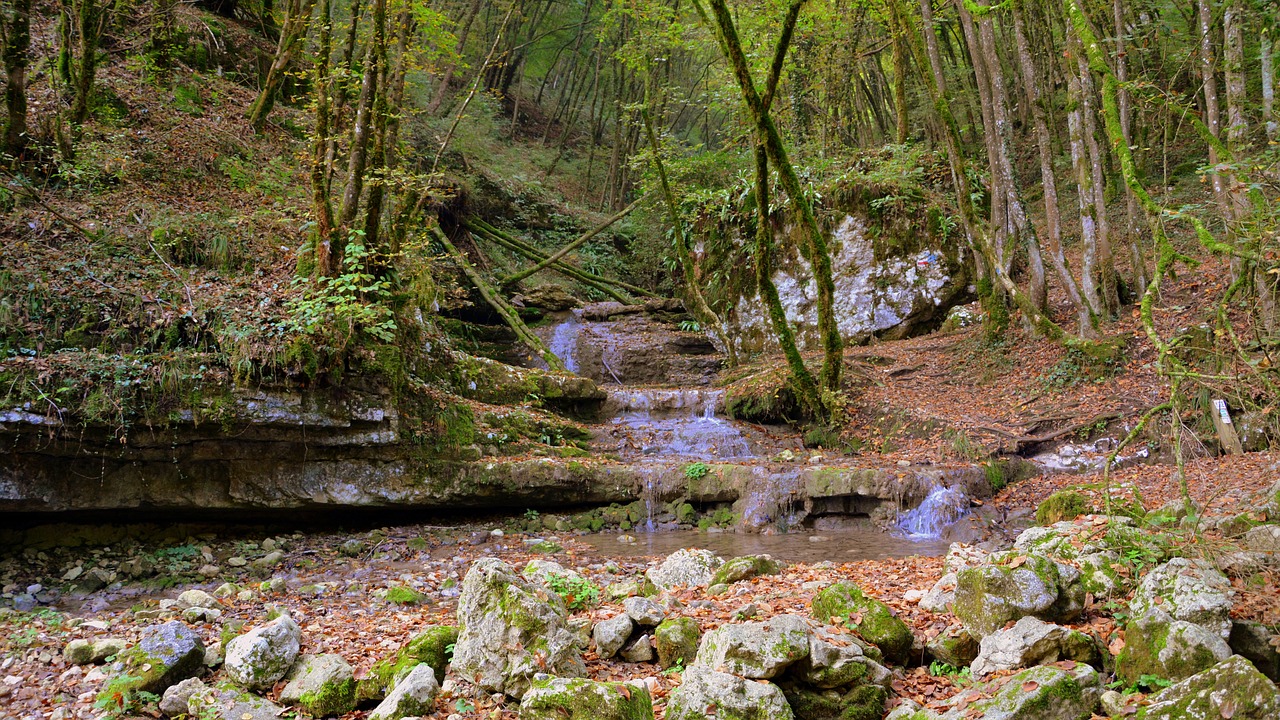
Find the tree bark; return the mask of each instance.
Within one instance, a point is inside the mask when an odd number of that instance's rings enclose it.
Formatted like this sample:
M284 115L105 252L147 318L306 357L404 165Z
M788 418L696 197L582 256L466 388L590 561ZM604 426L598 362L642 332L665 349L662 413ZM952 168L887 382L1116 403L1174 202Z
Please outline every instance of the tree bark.
M257 132L261 131L274 104L276 95L294 59L298 45L306 33L306 28L316 0L290 0L285 20L281 30L276 54L265 78L262 89L252 105L248 114L250 126Z
M7 77L5 91L7 118L5 126L5 150L13 159L22 158L27 142L27 107L26 82L30 43L30 18L31 0L13 0L12 9L3 20L4 26L4 63Z
M320 0L320 24L317 56L313 82L316 99L312 162L310 178L313 210L316 221L316 270L320 275L333 276L331 248L331 236L333 228L333 213L327 179L329 175L327 159L327 150L330 140L330 64L332 28L332 13L331 0Z
M1267 140L1274 142L1280 139L1280 125L1277 121L1275 110L1275 75L1273 41L1271 28L1265 28L1262 32L1260 40L1260 56L1262 80L1262 106Z

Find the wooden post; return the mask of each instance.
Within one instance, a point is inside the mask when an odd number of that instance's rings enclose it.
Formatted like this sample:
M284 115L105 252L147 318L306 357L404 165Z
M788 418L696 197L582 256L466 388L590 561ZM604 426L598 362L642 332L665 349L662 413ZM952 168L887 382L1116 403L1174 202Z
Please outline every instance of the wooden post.
M1215 398L1212 402L1212 419L1221 445L1228 454L1238 455L1244 452L1242 445L1231 418L1225 400Z

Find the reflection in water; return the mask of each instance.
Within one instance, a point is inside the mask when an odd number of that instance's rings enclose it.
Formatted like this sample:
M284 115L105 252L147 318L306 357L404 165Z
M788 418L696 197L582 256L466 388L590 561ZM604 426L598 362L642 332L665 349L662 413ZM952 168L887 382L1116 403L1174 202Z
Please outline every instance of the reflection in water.
M636 544L619 543L617 534L596 534L583 536L578 539L591 545L601 554L608 557L665 556L682 548L701 548L710 549L725 558L751 554L768 554L781 561L813 563L828 560L838 563L912 556L940 556L946 553L949 543L939 540L914 540L888 535L868 521L855 527L812 535L801 533L765 535L750 533L703 533L694 530L635 534ZM811 537L822 538L819 542L811 541Z

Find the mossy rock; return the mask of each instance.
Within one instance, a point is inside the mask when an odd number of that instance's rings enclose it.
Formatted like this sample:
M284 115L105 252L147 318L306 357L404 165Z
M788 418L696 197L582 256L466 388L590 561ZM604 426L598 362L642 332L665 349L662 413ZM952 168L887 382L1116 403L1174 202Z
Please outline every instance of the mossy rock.
M1208 669L1161 691L1150 698L1150 704L1138 710L1137 720L1181 720L1189 718L1234 718L1238 720L1272 720L1280 716L1280 694L1275 686L1246 659L1240 656L1234 656Z
M1062 666L1039 666L967 691L959 697L971 697L963 717L1006 718L1021 720L1088 720L1097 706L1102 689L1099 674L1089 665L1081 663L1069 669Z
M556 542L543 540L529 547L530 552L542 554L556 554L564 552L564 548Z
M297 704L308 714L314 717L331 717L343 715L355 709L357 701L357 684L353 677L352 668L339 655L307 655L300 658L285 679L287 683L280 696L281 703Z
M902 664L909 660L914 639L909 628L886 604L863 593L858 586L850 582L839 582L825 589L814 597L811 606L813 617L822 623L830 622L833 617L843 618L848 626L855 629L862 638L879 648L890 662Z
M410 588L399 586L392 586L383 591L383 598L388 602L399 605L413 605L421 602L426 598L422 594Z
M798 686L783 687L783 692L797 720L879 720L883 717L887 693L885 689L877 685L862 685L846 692L832 691L823 692Z
M1126 626L1125 645L1116 659L1116 675L1129 684L1137 683L1145 676L1179 681L1209 669L1232 654L1227 641L1200 625L1174 620L1161 613L1135 619Z
M425 663L433 669L438 682L443 682L450 655L450 646L456 643L461 629L455 626L434 626L417 635L393 655L374 664L365 678L359 682L357 693L359 701L382 700L394 685L396 679L410 671L420 663Z
M580 678L549 678L534 681L520 703L520 720L654 720L653 703L645 686L606 682L597 682Z
M701 631L696 621L689 617L667 618L656 627L654 637L659 663L664 668L669 668L681 663L688 664L696 657Z
M767 555L749 555L732 559L723 564L716 572L711 581L711 585L723 584L727 585L762 575L774 575L779 573L781 569L780 563Z
M610 584L605 589L605 595L610 599L615 600L633 596L653 597L659 594L659 588L650 580L646 576L618 581Z
M1062 490L1052 494L1037 507L1036 514L1037 523L1041 525L1051 525L1058 522L1073 520L1078 517L1092 511L1091 501L1084 495L1074 490Z
M992 554L982 565L960 570L957 574L957 585L952 608L966 629L980 639L1004 627L1007 623L1029 616L1049 622L1069 622L1078 618L1083 609L1085 594L1079 570L1038 555L1012 551Z

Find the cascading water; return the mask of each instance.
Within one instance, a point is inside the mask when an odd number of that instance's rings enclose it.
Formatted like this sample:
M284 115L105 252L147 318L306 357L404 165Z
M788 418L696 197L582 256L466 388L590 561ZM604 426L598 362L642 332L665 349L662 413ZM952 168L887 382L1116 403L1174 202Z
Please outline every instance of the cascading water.
M969 511L969 498L960 488L939 486L931 490L921 505L900 515L897 524L898 529L911 538L930 539L939 538L945 528L958 520Z
M617 451L625 456L712 458L717 459L743 459L755 457L750 445L736 424L716 416L716 411L724 405L723 391L640 389L611 390L606 408L614 413L609 433L617 440Z
M578 335L581 329L581 324L575 312L570 312L566 319L556 327L548 344L548 350L562 361L567 371L577 373L579 369L577 358Z

